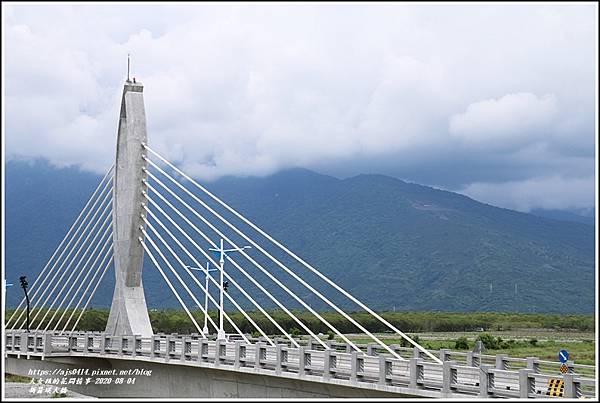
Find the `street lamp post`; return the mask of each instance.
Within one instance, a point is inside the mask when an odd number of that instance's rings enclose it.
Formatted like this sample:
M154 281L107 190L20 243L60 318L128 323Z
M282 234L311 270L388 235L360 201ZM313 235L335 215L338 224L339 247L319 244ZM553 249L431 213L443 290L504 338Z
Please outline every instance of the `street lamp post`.
M245 246L241 248L224 249L223 243L223 239L221 237L220 242L220 248L209 248L209 250L219 252L220 254L220 258L219 262L220 266L220 303L219 328L217 338L219 340L225 340L225 334L223 324L224 309L223 300L224 288L223 290L224 280L224 258L227 252L239 252L245 249L252 248L249 246Z
M205 273L205 292L204 311L205 309L204 322L203 331L205 334L209 334L209 330L207 325L208 313L208 298L209 280L209 276L211 271L216 271L219 269L209 269L209 261L206 264L206 269L202 268L198 268L187 266L189 269L194 270L201 271Z
M30 305L28 296L27 289L28 284L26 276L21 276L20 279L20 284L24 291L26 300L27 307L26 322L27 331L29 334L29 329Z

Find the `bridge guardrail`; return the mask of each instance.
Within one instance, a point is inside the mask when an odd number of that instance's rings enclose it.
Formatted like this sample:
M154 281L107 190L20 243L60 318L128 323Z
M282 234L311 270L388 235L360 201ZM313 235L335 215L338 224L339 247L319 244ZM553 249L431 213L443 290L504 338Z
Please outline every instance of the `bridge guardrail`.
M541 373L558 374L561 363L552 361L542 360L536 357L519 358L515 357L510 357L504 354L492 355L480 353L457 351L446 349L430 350L433 353L437 353L442 361L449 360L453 360L464 363L471 366L478 366L483 364L492 365L499 369L514 369L529 368ZM596 369L595 365L577 364L572 361L567 361L569 372L591 379L595 378ZM430 359L416 348L410 347L403 347L393 344L389 346L401 356L406 359L418 356L426 360ZM367 344L355 344L368 355L390 355L380 345L373 343ZM349 352L353 349L346 343L339 342L328 340L326 344L337 351L343 350ZM301 344L307 344L318 350L322 350L323 347L309 339L300 341Z
M323 349L315 344L311 346L292 347L286 343L279 343L273 346L263 342L247 344L239 340L232 342L207 340L194 335L156 335L146 338L138 336L109 336L102 333L74 333L67 336L48 333L28 333L12 330L6 334L6 354L51 356L55 355L92 356L134 359L138 357L160 362L180 362L185 364L229 368L236 370L252 368L264 374L295 376L326 382L332 379L347 382L350 386L359 387L373 384L400 388L399 393L408 393L406 388L413 391L438 391L441 396L465 395L486 397L545 398L549 378L562 378L565 384L564 397L591 397L595 395L596 387L595 379L584 377L575 372L561 375L541 373L541 368L553 363L530 357L526 359L442 350L438 353L443 359L443 364L427 360L415 349L409 359L401 359L376 353L373 348L366 352L348 351L345 346L330 344L331 349ZM589 367L570 364L574 371ZM456 357L465 357L465 363L451 360ZM516 363L520 368L509 368ZM403 350L404 355L412 349Z

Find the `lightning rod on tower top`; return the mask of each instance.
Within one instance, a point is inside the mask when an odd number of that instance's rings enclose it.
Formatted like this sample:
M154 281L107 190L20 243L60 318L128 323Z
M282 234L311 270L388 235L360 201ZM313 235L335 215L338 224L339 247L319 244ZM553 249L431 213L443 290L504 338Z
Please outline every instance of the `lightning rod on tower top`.
M127 63L128 61L127 68L127 82L131 82L130 77L130 55L128 52L128 58Z

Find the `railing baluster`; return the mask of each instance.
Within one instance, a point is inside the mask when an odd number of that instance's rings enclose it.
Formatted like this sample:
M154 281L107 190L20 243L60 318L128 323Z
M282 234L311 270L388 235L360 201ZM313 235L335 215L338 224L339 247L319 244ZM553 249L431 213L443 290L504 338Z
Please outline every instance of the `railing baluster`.
M312 369L312 351L306 351L304 354L304 361L306 373L309 373Z
M282 344L276 344L276 363L275 370L277 374L280 374L282 370L284 357L283 358L284 352L287 354L287 350L284 350L284 345Z
M137 335L133 337L133 344L134 342L133 350L132 354L134 357L138 355L142 355L142 337L141 335Z
M240 363L241 357L241 349L242 345L240 341L236 340L234 344L235 348L234 353L234 368L238 369L241 365L241 361Z
M263 344L262 342L258 342L256 343L255 344L255 368L262 368L263 366L262 359L263 361Z
M222 343L223 341L219 339L218 338L215 342L214 360L214 364L215 366L219 366L221 363Z
M325 379L329 379L331 374L331 351L332 350L328 349L323 351L323 378Z
M181 348L180 361L185 362L187 359L188 349L191 353L191 343L188 339L187 337L183 336L181 338ZM189 343L189 348L188 346Z
M200 363L209 361L208 360L208 339L204 338L199 340L198 353L198 360Z
M536 357L527 357L527 368L532 370L535 373L540 373L539 366L539 359Z
M106 349L106 339L107 341L106 335L103 331L100 335L99 349L99 353L103 355L107 354Z
M447 361L451 360L451 356L450 351L449 349L440 349L439 352L439 359L442 361Z
M411 358L409 363L410 379L410 384L409 384L411 388L419 388L422 381L423 375L423 371L422 360L419 358Z
M128 341L127 336L120 335L122 336L119 337L118 346L118 355L122 356L127 349L128 345Z
M350 381L355 382L357 381L358 363L358 352L352 350L350 360L351 358L350 365Z
M579 380L575 378L575 374L567 373L563 375L564 383L564 398L580 398L582 395L581 389L581 385Z
M423 354L416 346L414 347L413 348L413 358L423 358Z
M304 376L306 372L305 366L306 362L305 347L301 346L297 349L298 351L298 373L299 377L304 377Z
M150 352L150 356L151 358L155 358L156 356L156 347L157 337L156 335L152 335L151 338Z
M528 398L531 390L531 379L529 376L533 371L530 369L525 368L518 371L519 387L519 398Z
M44 337L43 348L43 354L44 356L52 354L53 350L52 343L52 339L53 335L49 333L45 333L43 337Z
M173 341L172 342L172 337L171 335L167 335L166 338L165 355L164 357L165 361L169 361L170 360L171 352L171 348Z
M90 352L91 347L93 347L93 337L92 340L92 344L90 344L90 336L86 333L85 332L84 339L84 343L83 352L86 354Z
M387 384L391 383L392 369L392 361L383 356L379 356L379 383L384 385ZM387 378L390 377L390 379Z
M468 352L466 358L466 360L467 366L478 367L479 367L481 363L481 359L479 354L472 352Z
M36 338L36 346L35 351L38 352L43 352L43 335L37 335Z
M446 394L451 394L452 390L455 385L456 373L456 369L452 367L457 363L453 361L443 361L442 374L442 392Z
M507 356L503 354L500 354L496 356L496 369L504 370L508 370L508 361L506 360Z
M479 397L483 398L487 398L493 393L489 390L494 388L494 374L490 370L492 366L486 365L481 365L479 368L479 389L480 387Z

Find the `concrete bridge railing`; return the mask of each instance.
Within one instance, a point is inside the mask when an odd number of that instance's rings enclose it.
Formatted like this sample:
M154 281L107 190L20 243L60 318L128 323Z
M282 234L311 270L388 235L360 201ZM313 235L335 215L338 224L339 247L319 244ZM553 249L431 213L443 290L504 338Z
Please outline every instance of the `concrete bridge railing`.
M449 349L429 350L435 354L443 361L454 361L460 364L477 367L484 365L491 366L497 369L509 370L530 369L537 373L552 375L560 373L561 362L542 360L537 357L517 358L502 354L494 355L471 352L455 351ZM568 373L585 378L595 379L596 369L594 365L577 364L572 361L566 361ZM403 347L393 344L388 346L403 358L408 359L417 357L426 360L430 360L419 349L412 347ZM381 346L375 343L363 344L355 343L358 347L369 356L390 355ZM351 346L346 343L331 340L327 340L326 345L335 351L352 352ZM298 343L312 350L325 350L322 346L311 339L306 340L298 340ZM290 345L289 339L275 338L274 342ZM248 338L252 342L265 341L261 338Z
M271 345L261 342L246 344L242 341L227 342L219 340L210 340L193 335L155 335L151 337L131 336L110 336L103 333L74 333L66 336L48 333L30 334L20 331L11 331L6 334L6 354L49 357L58 356L79 356L119 358L187 365L194 365L238 371L253 371L274 376L294 377L322 382L333 382L354 387L377 388L381 386L387 391L397 389L399 393L435 397L463 396L530 398L546 397L548 381L552 378L564 380L564 397L575 398L586 396L594 396L596 387L594 379L582 377L576 374L554 375L540 373L532 360L525 362L531 365L515 370L508 369L503 364L516 360L502 355L494 365L483 363L468 365L450 359L457 353L441 350L446 360L441 364L425 360L417 355L405 360L396 359L388 356L344 351L311 349L308 345L297 348L284 344Z

